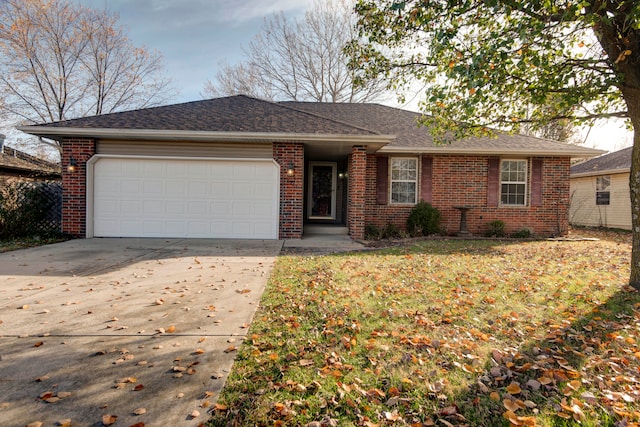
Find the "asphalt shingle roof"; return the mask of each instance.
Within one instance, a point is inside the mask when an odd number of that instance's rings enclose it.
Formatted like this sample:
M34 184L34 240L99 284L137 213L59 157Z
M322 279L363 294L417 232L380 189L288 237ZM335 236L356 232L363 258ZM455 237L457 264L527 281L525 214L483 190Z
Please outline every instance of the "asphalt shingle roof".
M631 166L632 146L624 149L601 156L578 164L571 167L571 175L596 173L602 171L629 170Z
M46 127L100 128L148 130L170 130L224 132L289 133L306 134L318 134L373 135L377 133L372 131L298 110L274 103L241 95L229 97L220 98L128 111L61 121L42 125Z
M392 136L382 151L403 150L407 151L416 150L447 153L501 152L522 153L534 153L538 155L582 155L586 157L597 155L597 151L533 137L497 132L495 138L470 138L454 141L449 144L435 144L432 136L427 128L418 125L419 113L377 104L349 103L289 102L270 102L242 95L228 97L80 118L25 128L26 132L48 136L45 129L64 128L81 129L93 130L101 129L129 131L226 132L283 135L333 135L349 137Z
M345 120L357 126L370 129L383 134L392 134L398 137L388 146L392 147L408 147L419 148L427 146L436 146L433 138L428 129L423 126L418 126L418 121L422 114L410 111L377 104L347 103L330 103L296 102L280 102L280 104L310 112L336 120ZM448 144L440 145L443 151L455 148L472 150L476 148L501 150L506 148L517 149L557 150L566 144L529 136L496 132L495 138L478 138L472 137L454 141Z

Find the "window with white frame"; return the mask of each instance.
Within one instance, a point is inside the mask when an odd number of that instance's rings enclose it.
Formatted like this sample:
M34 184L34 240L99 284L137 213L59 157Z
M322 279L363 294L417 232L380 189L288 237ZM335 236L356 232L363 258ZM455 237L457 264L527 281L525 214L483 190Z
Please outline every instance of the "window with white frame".
M604 176L600 176L596 177L596 205L610 205L610 195L611 177L608 175Z
M526 204L527 160L516 160L506 159L501 161L501 205L508 205L523 206Z
M418 163L417 158L401 158L393 157L390 159L391 177L391 204L416 204L418 169Z

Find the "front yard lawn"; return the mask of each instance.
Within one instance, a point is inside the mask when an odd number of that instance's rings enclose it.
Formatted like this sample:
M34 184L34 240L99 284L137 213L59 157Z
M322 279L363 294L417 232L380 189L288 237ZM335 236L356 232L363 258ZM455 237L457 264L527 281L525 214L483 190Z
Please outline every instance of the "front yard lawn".
M588 241L498 241L426 240L412 246L358 253L321 256L280 256L245 343L241 346L232 372L212 412L211 426L564 426L631 426L640 423L640 294L625 286L629 273L630 245L625 237L612 240Z

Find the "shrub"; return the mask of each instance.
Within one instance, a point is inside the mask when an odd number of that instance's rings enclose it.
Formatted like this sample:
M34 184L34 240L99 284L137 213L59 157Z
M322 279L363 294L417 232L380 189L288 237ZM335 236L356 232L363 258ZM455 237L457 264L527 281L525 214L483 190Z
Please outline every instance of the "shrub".
M394 224L390 223L382 230L381 237L385 239L398 238L402 237L402 233L399 228Z
M521 229L512 234L512 237L517 238L528 238L532 237L532 231L528 228L524 228L522 229Z
M407 220L407 230L411 236L425 236L440 233L441 229L441 215L440 211L433 207L431 204L421 201L411 211Z
M368 240L379 240L381 237L382 233L379 227L375 226L377 225L367 224L369 225L365 225L365 239Z
M488 224L489 227L485 234L486 237L502 237L506 236L506 230L505 232L506 226L503 220L494 220Z

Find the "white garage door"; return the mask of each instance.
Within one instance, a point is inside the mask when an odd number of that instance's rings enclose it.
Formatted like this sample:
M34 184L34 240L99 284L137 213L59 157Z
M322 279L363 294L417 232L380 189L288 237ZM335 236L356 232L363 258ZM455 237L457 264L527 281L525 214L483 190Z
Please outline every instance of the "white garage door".
M277 239L278 221L278 168L272 161L143 159L101 158L94 164L93 211L93 235L97 237L149 237L246 238Z

